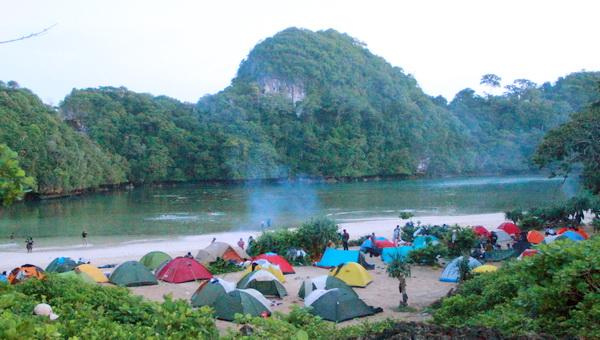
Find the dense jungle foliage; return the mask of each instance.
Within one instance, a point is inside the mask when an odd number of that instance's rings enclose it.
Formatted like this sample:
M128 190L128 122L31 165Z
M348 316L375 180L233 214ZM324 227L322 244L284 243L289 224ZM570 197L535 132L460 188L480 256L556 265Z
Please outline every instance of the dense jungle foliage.
M562 338L596 339L600 337L600 297L598 286L600 279L600 270L597 266L600 254L600 238L596 237L576 244L569 240L559 241L539 246L540 253L526 257L521 261L506 262L500 270L476 276L460 285L456 295L443 300L440 307L434 314L434 321L438 324L449 326L465 326L474 325L499 329L506 335L546 334Z
M520 171L532 169L530 160L544 133L569 119L571 114L585 109L599 98L596 89L600 72L578 72L540 86L522 78L507 86L505 94L480 96L470 89L461 90L449 104L445 98L428 96L419 87L416 79L371 53L360 41L334 30L313 32L305 29L289 28L256 45L241 65L231 85L219 93L202 97L195 105L166 97L132 92L124 88L104 87L72 91L56 109L47 107L29 90L20 88L16 82L0 83L0 141L18 153L21 167L38 181L38 193L56 194L128 182L139 183L172 181L270 179L304 176L326 177L411 176L417 174L454 174Z

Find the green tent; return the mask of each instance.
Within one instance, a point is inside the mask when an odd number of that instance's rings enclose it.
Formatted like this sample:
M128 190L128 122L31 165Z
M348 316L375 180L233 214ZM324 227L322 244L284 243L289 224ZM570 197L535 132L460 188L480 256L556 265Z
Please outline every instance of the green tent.
M85 263L81 261L76 261L68 257L57 257L46 267L45 272L54 272L61 273L70 271L81 264Z
M264 295L275 296L280 298L284 296L288 295L286 289L281 283L274 275L267 271L262 269L247 273L238 283L237 286L238 289L248 289L250 288L255 289Z
M352 294L357 295L351 286L350 286L342 280L336 277L328 275L323 275L305 280L301 286L298 294L300 298L304 299L308 295L313 291L318 289L322 289L327 290L337 288L341 289L345 289L352 293Z
M68 277L92 284L96 284L96 282L91 276L84 272L77 273L76 271L72 270L71 271L65 272L58 274L64 277Z
M270 316L271 315L271 311L268 300L259 292L253 289L236 289L224 295L215 301L213 305L214 314L217 318L228 321L234 321L236 312L244 315L249 314L253 317L258 317L265 312Z
M127 261L116 268L110 276L110 281L117 285L130 287L135 286L158 285L158 282L156 278L150 270L138 261Z
M235 283L226 281L219 279L215 278L210 280L203 282L196 291L191 298L191 305L194 307L200 307L205 305L212 306L216 301L218 299L224 295L236 289Z
M141 258L139 262L141 263L148 268L148 269L153 270L157 268L164 262L172 259L173 258L169 255L161 251L153 251L148 253Z
M347 290L334 288L330 290L316 290L309 294L305 299L305 305L313 308L308 312L330 321L339 322L356 318L372 315L374 314L373 309L365 304L361 299Z

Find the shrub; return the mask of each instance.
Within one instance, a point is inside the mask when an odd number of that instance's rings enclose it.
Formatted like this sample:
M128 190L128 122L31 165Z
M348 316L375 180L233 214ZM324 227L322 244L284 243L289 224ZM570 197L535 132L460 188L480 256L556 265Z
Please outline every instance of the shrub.
M457 294L442 301L442 306L434 314L434 323L451 326L477 325L500 329L508 335L515 335L533 333L543 333L560 337L600 338L600 295L598 288L600 281L600 238L593 238L576 244L569 241L557 241L550 244L540 246L540 253L525 258L521 261L509 261L498 271L479 275L459 286Z
M463 255L470 254L472 249L478 245L479 240L477 235L471 227L461 227L456 225L447 229L442 237L448 247L448 256L454 258ZM455 234L455 238L454 242L452 242L453 234Z
M412 250L409 251L409 262L414 264L427 265L432 266L438 264L437 259L440 257L446 257L448 253L448 248L443 244L439 243L435 245L429 245L425 247Z
M216 275L234 272L238 272L244 269L240 266L227 261L225 261L218 257L217 261L213 262L206 266L207 270L209 270L211 274Z

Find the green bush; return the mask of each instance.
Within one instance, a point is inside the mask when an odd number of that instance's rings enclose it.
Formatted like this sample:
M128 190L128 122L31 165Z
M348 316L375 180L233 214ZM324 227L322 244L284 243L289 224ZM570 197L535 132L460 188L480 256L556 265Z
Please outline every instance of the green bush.
M241 271L243 269L241 266L225 261L218 257L217 261L213 262L206 266L206 267L210 272L212 275L216 275L235 272Z
M476 276L459 287L457 295L444 299L440 307L434 314L434 322L445 326L472 326L477 325L500 329L508 335L517 335L533 333L543 333L560 337L600 338L600 292L598 288L600 284L600 238L593 238L576 244L567 240L539 246L540 253L525 258L521 261L512 261L505 263L504 267L498 271Z
M108 287L83 283L73 279L50 274L47 279L41 280L32 279L17 285L0 284L0 339L38 339L61 338L86 339L112 339L155 338L168 339L195 338L213 339L219 335L210 308L192 309L188 302L183 300L172 300L168 295L163 303L148 302L141 297L132 295L126 287ZM42 302L50 304L59 318L51 322L45 317L32 315L33 307Z
M408 254L410 263L422 265L427 265L432 266L438 264L437 260L439 256L440 257L446 257L448 254L448 248L443 244L439 243L435 245L429 245L425 247L412 250L410 250Z
M470 254L473 248L477 247L479 240L477 235L471 227L461 227L457 225L452 227L448 227L444 233L441 238L446 244L448 248L448 255L452 258L464 255ZM453 233L455 234L455 238L454 242L452 242Z

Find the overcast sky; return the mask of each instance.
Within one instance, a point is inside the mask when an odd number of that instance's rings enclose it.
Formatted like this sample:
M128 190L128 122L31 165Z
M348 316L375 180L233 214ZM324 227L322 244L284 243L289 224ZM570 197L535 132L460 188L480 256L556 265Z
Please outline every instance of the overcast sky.
M104 86L124 86L133 91L168 96L195 104L202 95L217 93L229 85L240 63L256 44L280 31L293 26L317 31L332 28L365 42L370 51L414 76L424 91L431 96L442 95L450 101L458 91L470 87L482 94L485 89L479 85L482 75L492 73L502 77L502 86L510 84L516 79L525 78L540 84L583 69L590 71L600 71L599 25L600 0L540 1L536 0L468 1L447 0L373 1L283 1L256 1L116 0L0 0L0 42L21 37L57 24L43 36L0 45L0 81L14 80L37 94L46 103L57 105L73 89Z

